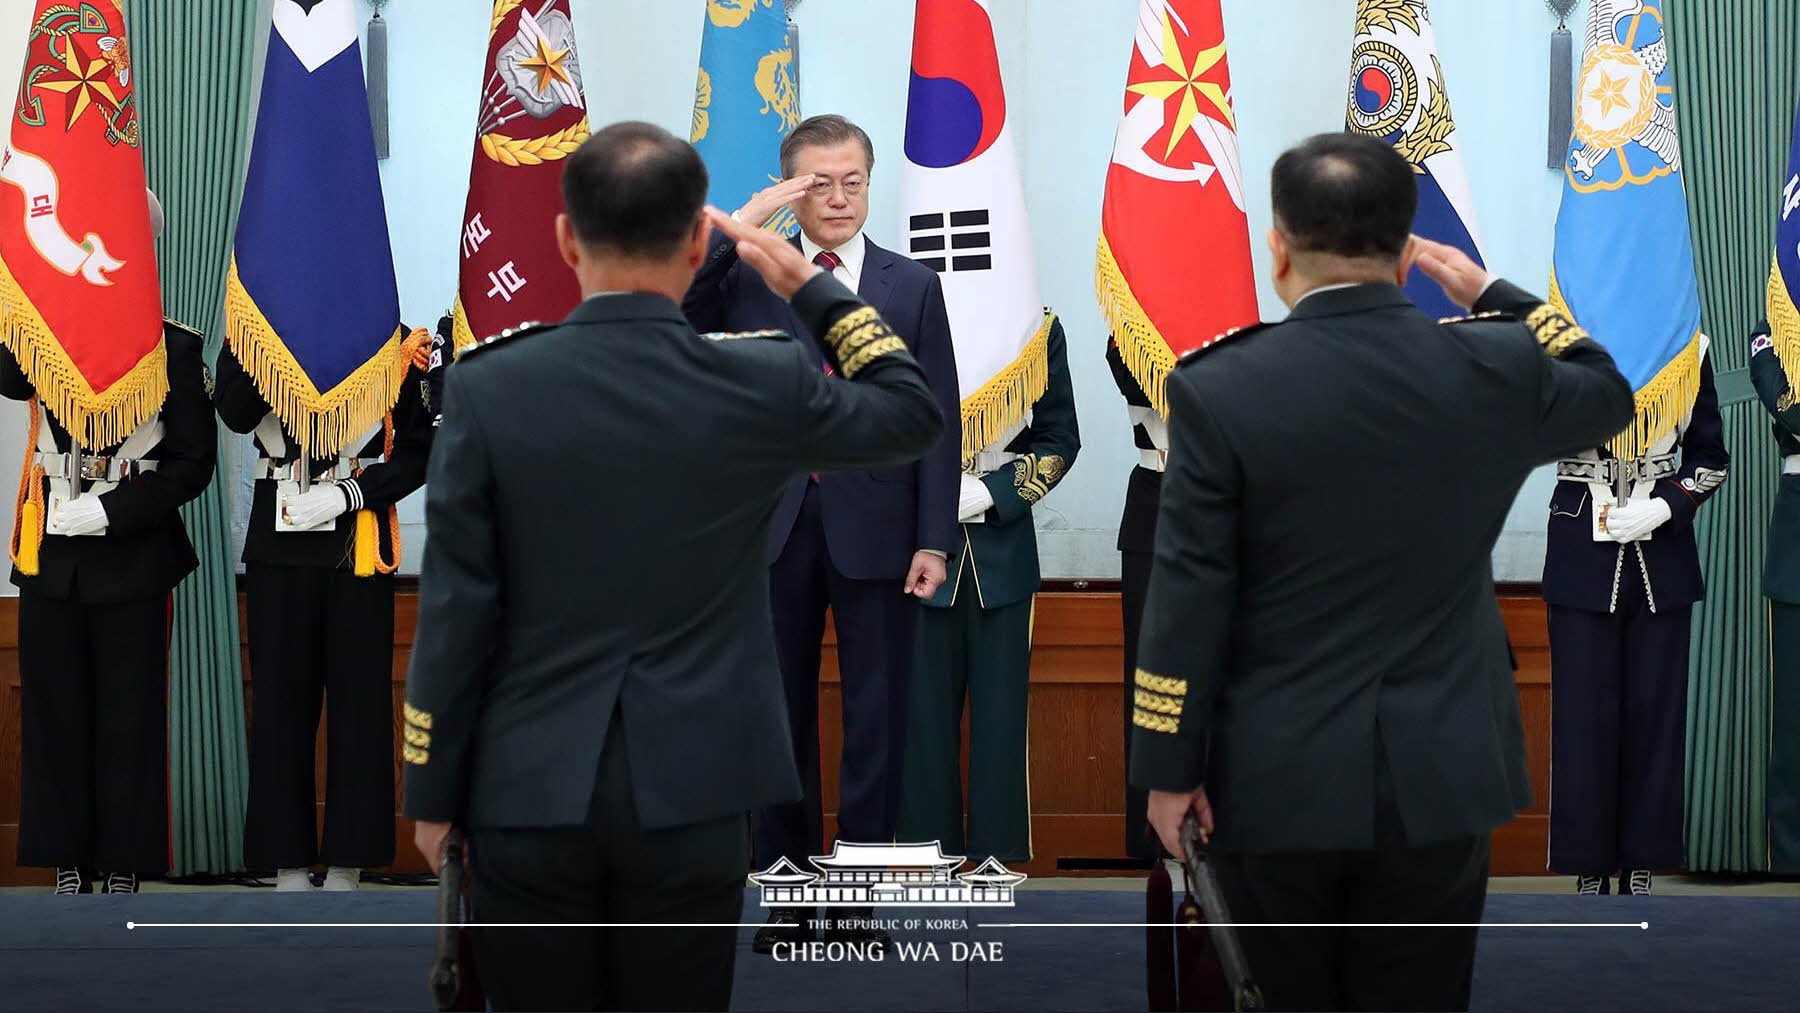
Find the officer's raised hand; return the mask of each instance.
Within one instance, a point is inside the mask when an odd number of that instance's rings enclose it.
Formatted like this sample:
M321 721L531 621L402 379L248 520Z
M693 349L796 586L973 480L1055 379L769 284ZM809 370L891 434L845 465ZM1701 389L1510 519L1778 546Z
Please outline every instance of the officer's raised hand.
M1494 279L1494 275L1456 247L1434 242L1415 235L1412 239L1409 251L1416 259L1416 265L1424 274L1438 284L1452 301L1466 309L1473 308Z
M754 228L763 229L781 210L808 193L810 189L818 180L815 174L805 173L772 185L756 193L734 216L737 221Z
M796 246L776 234L738 221L714 207L708 206L706 213L712 225L735 242L738 256L759 274L771 290L785 300L790 300L805 283L823 270L807 259Z

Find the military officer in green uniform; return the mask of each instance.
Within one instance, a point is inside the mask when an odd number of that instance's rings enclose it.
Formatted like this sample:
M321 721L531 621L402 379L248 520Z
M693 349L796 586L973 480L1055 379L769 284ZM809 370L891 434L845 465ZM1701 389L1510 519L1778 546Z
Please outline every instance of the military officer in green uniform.
M948 577L920 616L911 685L898 828L902 840L941 841L946 850L981 860L1024 861L1031 857L1028 761L1028 689L1033 608L1040 575L1032 508L1067 474L1081 445L1062 323L1051 316L1047 344L1048 384L1017 435L979 453L963 475L959 507L961 544L948 559ZM965 836L959 761L964 695L968 698L970 738L967 832Z
M1771 704L1771 747L1766 789L1770 871L1779 874L1800 874L1800 405L1796 405L1790 381L1775 350L1768 322L1761 323L1751 338L1750 373L1760 399L1773 418L1772 431L1784 464L1769 524L1762 587L1769 603L1773 685Z

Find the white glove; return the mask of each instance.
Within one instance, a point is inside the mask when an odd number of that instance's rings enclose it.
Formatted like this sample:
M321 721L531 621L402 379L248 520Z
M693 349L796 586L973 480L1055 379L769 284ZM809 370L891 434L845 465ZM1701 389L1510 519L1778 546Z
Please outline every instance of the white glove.
M70 536L90 535L104 532L108 525L108 517L99 496L89 494L80 496L62 504L58 513L57 524L63 534Z
M316 486L304 493L288 498L285 502L285 521L296 528L311 528L333 520L346 512L348 505L344 492L335 484L325 484Z
M1633 500L1622 506L1602 507L1604 513L1601 523L1605 532L1617 542L1626 543L1641 540L1670 519L1673 513L1667 502L1656 496L1640 500Z
M971 475L964 473L960 477L959 505L958 510L959 521L966 523L981 522L987 510L994 506L993 498L985 483Z

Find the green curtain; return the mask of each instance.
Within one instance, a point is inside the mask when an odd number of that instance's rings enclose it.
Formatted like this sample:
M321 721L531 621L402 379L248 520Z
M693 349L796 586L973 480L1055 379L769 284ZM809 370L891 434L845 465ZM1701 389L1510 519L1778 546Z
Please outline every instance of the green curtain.
M154 0L129 7L150 184L165 207L168 225L158 247L165 314L207 334L207 362L217 353L223 332L223 291L250 120L258 5L240 0ZM235 444L221 428L218 470L211 488L182 511L202 565L176 590L170 663L169 715L170 791L174 875L240 871L248 774L235 573L231 551L230 490Z
M1712 338L1731 464L1731 477L1700 515L1698 531L1709 596L1697 609L1691 660L1686 771L1688 864L1700 872L1754 872L1768 867L1764 797L1769 739L1770 673L1767 616L1759 582L1769 514L1780 466L1763 407L1748 394L1747 337L1761 315L1800 79L1800 5L1793 0L1671 0L1666 6L1705 330Z

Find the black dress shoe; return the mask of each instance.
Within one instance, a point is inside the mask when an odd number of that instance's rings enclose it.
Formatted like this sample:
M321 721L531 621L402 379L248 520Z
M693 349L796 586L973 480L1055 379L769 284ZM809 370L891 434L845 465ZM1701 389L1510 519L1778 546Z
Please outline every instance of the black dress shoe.
M874 923L874 913L872 908L843 908L831 913L829 924L824 934L824 941L855 944L864 944L883 951L892 947L891 936Z
M1622 878L1622 885L1621 892L1628 890L1629 894L1635 896L1649 896L1652 892L1652 882L1653 878L1651 870L1629 870L1626 876Z
M92 889L86 874L77 867L56 867L54 895L75 895L91 893Z
M139 892L139 879L134 873L111 873L105 877L103 892L107 894L135 894Z
M814 941L814 930L808 923L814 912L809 908L773 908L764 927L757 931L753 940L753 952L760 954L771 954L776 942L804 943Z
M1609 876L1577 876L1577 895L1596 896L1609 895Z

